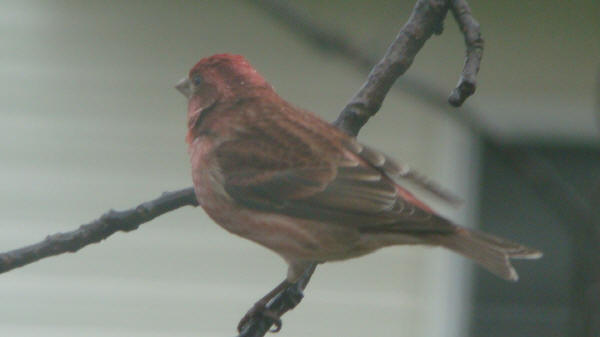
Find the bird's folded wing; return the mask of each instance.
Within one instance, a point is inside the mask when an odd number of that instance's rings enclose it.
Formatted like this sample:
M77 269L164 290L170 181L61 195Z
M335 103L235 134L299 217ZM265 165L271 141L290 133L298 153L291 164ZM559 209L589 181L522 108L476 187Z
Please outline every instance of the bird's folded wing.
M430 193L441 200L454 206L458 206L462 203L461 199L446 190L433 181L420 174L405 164L398 163L386 155L370 147L359 143L355 139L350 139L344 143L348 150L360 157L378 169L395 182L401 184L405 182L410 183Z
M224 178L225 190L234 200L243 206L268 212L288 215L299 218L358 227L365 230L374 230L447 232L453 230L445 221L403 197L399 186L379 169L359 156L353 154L342 146L335 152L321 153L319 148L312 144L303 144L303 146L283 146L275 139L269 139L263 134L225 142L216 149L218 163ZM297 153L298 149L303 149L301 153Z

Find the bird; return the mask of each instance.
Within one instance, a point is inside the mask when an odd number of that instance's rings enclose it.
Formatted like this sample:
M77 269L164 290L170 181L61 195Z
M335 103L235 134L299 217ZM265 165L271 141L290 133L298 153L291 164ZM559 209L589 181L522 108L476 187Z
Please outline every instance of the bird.
M299 108L280 97L273 88L242 55L218 54L201 59L175 87L188 99L186 142L190 158L195 195L200 205L212 220L229 232L258 243L281 256L288 266L286 277L281 283L256 303L240 322L238 330L251 318L257 315L276 316L264 307L273 297L297 281L310 265L359 257L385 247L397 245L419 245L443 247L469 258L491 273L512 282L519 279L510 259L535 259L543 256L541 251L486 233L458 225L440 215L414 194L415 189L421 189L449 204L458 204L460 200L410 167L361 142L309 111ZM280 329L280 317L272 317Z

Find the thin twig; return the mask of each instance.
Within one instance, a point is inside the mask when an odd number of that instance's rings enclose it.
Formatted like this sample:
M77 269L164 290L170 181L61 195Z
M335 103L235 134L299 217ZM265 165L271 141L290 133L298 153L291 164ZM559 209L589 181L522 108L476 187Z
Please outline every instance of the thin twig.
M457 86L449 96L448 101L453 106L458 107L462 105L465 100L475 92L476 88L476 76L478 72L483 54L484 41L481 36L480 27L479 23L475 20L471 13L469 6L465 0L452 0L450 3L450 8L457 23L464 36L466 48L466 55L465 64Z
M465 64L457 86L450 95L447 102L456 107L462 105L467 98L474 93L476 86L476 77L483 53L483 42L478 23L471 14L468 4L463 0L418 0L407 22L402 28L382 59L372 69L367 81L346 106L343 112L334 123L350 134L355 135L365 122L378 111L387 93L398 77L404 74L423 45L434 34L442 34L443 22L449 8L453 13L464 36L467 50ZM338 53L362 68L370 67L376 61L358 46L354 44L343 34L314 21L304 10L293 5L288 0L251 0L250 2L258 7L296 33L300 34L321 50ZM408 89L411 93L419 95L429 102L436 101L439 96L436 90L412 78ZM454 117L466 119L465 124L478 133L478 124L473 114L461 114Z
M288 0L247 0L250 4L254 5L293 33L303 38L320 52L327 52L342 58L361 69L370 70L379 60L379 54L375 54L357 44L343 32L314 19L307 10ZM403 74L402 83L398 83L395 87L400 89L409 94L421 98L424 102L438 108L441 112L448 106L443 98L444 94L427 82L410 74ZM475 113L470 112L469 107L463 107L456 113L450 115L454 118L459 119L462 124L470 127L475 134L481 133L478 128L480 124ZM440 24L433 33L438 34L442 32L442 25Z
M163 214L184 206L198 206L198 204L192 187L172 192L165 192L160 197L123 211L117 211L111 210L92 222L82 225L76 230L47 236L44 240L32 245L10 251L0 254L0 274L39 260L48 257L68 252L73 253L90 244L99 242L107 238L114 233L118 231L128 232L136 229L141 225Z
M383 57L373 68L369 74L367 80L346 106L334 124L352 135L357 135L359 130L368 120L372 116L378 112L387 94L397 79L406 72L411 65L416 55L420 50L427 39L435 33L441 33L441 28L447 12L447 5L445 0L418 0L411 15L387 50Z

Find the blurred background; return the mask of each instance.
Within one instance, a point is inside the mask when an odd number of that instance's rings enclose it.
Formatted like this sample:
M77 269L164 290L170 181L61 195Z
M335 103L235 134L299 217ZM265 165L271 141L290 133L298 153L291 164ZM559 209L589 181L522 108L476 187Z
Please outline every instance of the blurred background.
M600 150L598 133L600 101L600 5L599 1L515 0L469 3L481 25L486 46L476 94L460 109L451 108L445 101L463 66L464 41L449 14L443 35L429 39L412 66L388 96L381 111L362 130L359 139L422 171L467 200L460 210L441 208L441 213L455 220L544 250L543 260L516 262L521 279L517 284L499 280L446 250L411 247L390 248L359 259L319 266L300 306L285 316L281 336L426 336L430 337L487 336L600 336ZM36 242L51 233L72 230L112 208L125 209L154 198L162 192L191 186L190 169L184 141L186 101L172 86L202 57L224 52L244 54L283 97L332 121L364 80L370 65L378 59L410 14L414 1L296 1L290 4L301 19L358 48L362 61L335 49L334 43L318 43L303 32L302 25L261 1L1 1L0 6L0 250L5 251ZM77 253L46 259L0 276L0 336L234 336L236 323L251 305L284 277L285 265L275 254L227 233L207 218L202 210L187 207L165 215L128 234L119 233Z

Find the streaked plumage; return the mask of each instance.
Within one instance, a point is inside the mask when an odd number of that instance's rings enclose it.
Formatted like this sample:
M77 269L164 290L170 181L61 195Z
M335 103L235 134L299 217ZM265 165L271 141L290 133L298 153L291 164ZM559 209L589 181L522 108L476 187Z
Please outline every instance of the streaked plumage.
M202 59L179 86L189 99L188 120L188 140L196 195L201 205L216 222L229 231L256 242L280 254L289 264L288 281L295 281L309 263L346 259L366 254L385 246L401 244L418 244L442 246L472 259L494 274L509 280L516 280L518 276L510 264L510 258L538 258L541 252L500 238L458 226L441 217L404 187L405 181L414 184L449 203L457 203L458 199L417 173L376 150L360 143L311 113L294 107L276 94L271 87L242 57L224 54Z

